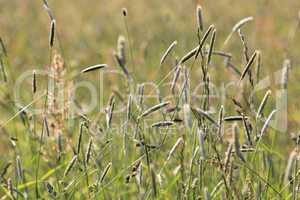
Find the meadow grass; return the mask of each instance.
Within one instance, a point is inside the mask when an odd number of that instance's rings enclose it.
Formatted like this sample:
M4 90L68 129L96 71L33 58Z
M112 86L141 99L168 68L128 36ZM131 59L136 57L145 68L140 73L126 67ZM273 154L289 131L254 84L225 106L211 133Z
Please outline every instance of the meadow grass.
M299 199L300 171L298 166L299 150L297 84L299 58L297 52L300 17L295 9L299 3L288 1L284 4L293 11L289 11L272 3L253 2L243 5L237 2L231 7L225 4L231 1L188 3L183 7L178 0L174 5L171 0L165 1L103 2L100 15L109 19L99 18L97 7L92 5L90 12L84 2L60 3L45 0L38 3L27 2L21 5L16 1L4 3L4 18L0 22L5 31L0 33L0 78L1 132L0 191L1 199L249 199ZM29 19L27 25L6 16L20 17L11 14L14 5L19 5L16 12ZM275 14L265 14L270 5ZM235 19L225 17L230 13ZM35 14L40 17L34 22ZM252 11L248 11L247 6L251 6ZM69 16L75 14L74 21ZM97 6L101 3L92 0Z

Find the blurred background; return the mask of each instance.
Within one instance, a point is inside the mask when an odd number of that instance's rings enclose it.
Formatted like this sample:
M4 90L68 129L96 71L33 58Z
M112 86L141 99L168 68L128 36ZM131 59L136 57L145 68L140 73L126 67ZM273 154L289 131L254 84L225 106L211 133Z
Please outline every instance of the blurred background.
M111 58L111 51L116 45L117 37L121 34L126 35L121 10L125 6L128 10L128 23L134 50L139 64L143 65L142 59L147 59L149 67L156 65L164 49L174 40L178 40L179 47L177 51L178 55L182 54L180 50L185 51L191 49L196 41L196 5L199 4L203 7L205 28L214 23L218 31L217 43L221 44L229 33L234 24L244 17L253 16L256 20L244 29L251 48L263 50L266 64L278 63L278 59L285 58L285 48L296 48L299 41L299 37L294 38L293 45L287 45L287 40L290 33L296 25L300 6L300 2L296 0L281 1L277 0L259 0L247 1L233 0L211 1L200 0L196 1L166 0L162 1L158 0L145 1L135 0L91 0L87 2L78 0L74 1L62 1L48 0L49 4L55 15L60 42L66 58L70 61L74 60L81 64L91 60L101 59L107 61ZM8 2L3 0L0 3L1 17L0 21L1 35L5 42L11 58L11 62L16 66L33 65L41 66L47 62L47 56L45 52L48 47L49 19L42 5L42 0L31 1L27 0L22 1L12 0ZM235 40L240 40L236 36L230 44L236 44ZM36 53L24 54L25 50ZM229 45L228 49L233 50L233 46ZM273 59L265 59L272 55Z
M127 66L138 82L159 81L158 74L167 74L173 66L174 60L159 68L159 62L163 53L174 40L179 41L173 57L178 59L198 44L197 35L196 8L198 4L202 5L205 30L211 24L215 24L217 30L216 49L225 51L233 55L233 62L242 71L244 64L242 46L238 34L234 34L223 50L223 43L234 25L240 20L251 15L255 18L242 29L252 53L255 49L262 51L262 76L270 75L281 67L285 58L291 59L292 65L289 82L289 97L288 102L289 116L289 131L297 131L299 127L298 111L300 107L298 101L299 87L297 86L300 79L298 67L300 61L299 54L300 37L298 33L300 1L296 0L281 1L277 0L222 0L218 1L198 0L183 1L179 0L126 0L84 0L66 1L48 0L49 4L55 16L57 25L57 34L56 43L65 60L67 68L72 71L79 71L84 66L99 63L106 63L113 68L118 69L112 54L113 50L117 48L117 40L119 35L127 36L124 19L121 12L122 8L127 8L128 14L126 21L128 27L132 53L135 65ZM10 76L14 80L22 73L30 69L45 69L49 62L49 46L48 41L50 25L50 20L43 6L43 1L35 0L10 1L0 0L0 34L6 46L10 64ZM214 81L228 80L231 73L216 61L211 72ZM111 81L105 86L106 100L114 88L122 88L122 81ZM1 116L1 121L7 120L14 112L10 112ZM5 101L6 96L2 95L1 100ZM200 78L195 77L191 79L196 81ZM28 88L32 84L29 79ZM225 74L229 76L219 76Z
M251 16L255 18L254 22L245 27L244 33L247 37L249 45L253 48L262 50L264 57L264 64L273 65L285 57L287 48L292 52L299 43L299 37L296 37L292 44L287 44L288 36L297 23L300 2L296 0L281 1L277 0L266 0L242 1L238 0L202 1L160 0L143 1L137 0L130 0L126 1L116 0L65 1L49 0L49 4L53 11L57 22L57 28L61 47L67 60L82 64L97 60L103 60L110 63L112 49L116 47L117 37L121 34L126 35L121 10L125 6L128 10L128 22L133 48L136 55L136 61L142 68L146 63L142 61L147 60L148 68L153 67L157 64L164 49L174 40L178 40L178 56L194 47L197 41L196 32L196 21L195 12L197 3L202 6L204 14L204 22L206 28L214 22L218 32L217 44L221 44L229 33L234 24L244 17ZM0 18L1 36L5 42L10 55L12 64L17 68L28 66L43 66L48 62L46 51L48 47L49 19L42 5L42 0L31 1L27 0L22 1L12 0L8 2L1 0L0 4L1 20ZM234 40L240 40L235 36L229 44L228 50L240 47ZM291 52L290 56L295 56Z

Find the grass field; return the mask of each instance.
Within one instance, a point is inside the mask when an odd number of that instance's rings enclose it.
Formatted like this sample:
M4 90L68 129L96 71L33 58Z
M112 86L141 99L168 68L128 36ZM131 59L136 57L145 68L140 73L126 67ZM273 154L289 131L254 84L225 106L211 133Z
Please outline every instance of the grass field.
M249 1L233 0L206 1L156 0L147 1L135 0L98 0L80 1L12 0L0 2L0 167L0 199L239 199L300 199L299 134L299 84L300 1L258 0Z

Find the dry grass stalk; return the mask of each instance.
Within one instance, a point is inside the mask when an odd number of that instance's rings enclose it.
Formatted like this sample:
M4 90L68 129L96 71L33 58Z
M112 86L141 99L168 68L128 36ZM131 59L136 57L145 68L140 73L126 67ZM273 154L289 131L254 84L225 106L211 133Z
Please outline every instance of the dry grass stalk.
M232 36L234 32L236 32L238 30L247 23L253 20L254 18L252 16L244 18L235 24L232 29L230 33L226 39L224 43L224 45L226 45Z
M161 122L157 122L151 125L152 129L153 128L168 127L176 124L172 121L159 121Z
M90 137L88 144L85 156L85 162L88 166L91 156L93 143L93 139L91 138Z
M235 32L247 23L253 20L254 19L251 15L250 17L247 17L241 20L237 23L235 25L232 29L232 32Z
M239 116L232 116L224 117L224 119L222 120L227 121L241 121L244 119L242 118L248 119L248 117L246 116L241 116L243 115Z
M181 136L176 142L171 149L168 154L167 159L166 161L170 160L171 157L179 145L183 144L184 142L183 138Z
M289 71L291 68L291 61L289 59L285 59L283 65L282 74L281 81L281 85L282 89L287 89L288 83L288 75Z
M22 165L20 158L20 156L17 156L16 161L17 175L20 182L23 182L24 178L23 170Z
M199 42L199 44L195 53L195 59L197 59L198 55L201 53L202 56L202 48L209 35L211 31L215 29L214 25L210 25L208 29L204 34L203 36Z
M54 136L56 136L62 133L64 129L64 120L65 120L68 113L66 111L67 106L65 102L69 100L65 97L65 75L66 71L63 58L62 57L58 52L54 50L53 60L49 69L48 82L48 90L47 97L48 103L47 108L47 112L51 130L54 134Z
M190 105L188 104L184 104L183 107L184 123L186 128L191 129L193 125L193 123L190 110L191 110Z
M37 89L36 75L36 73L34 69L33 72L32 85L32 90L33 94L35 94Z
M163 108L167 106L167 104L168 106L170 102L164 102L159 104L158 104L152 107L151 107L142 113L138 118L138 119L143 118Z
M51 21L54 20L54 17L47 1L48 0L43 0L43 4L44 8L47 12L49 16Z
M204 137L204 133L199 127L197 132L198 132L199 141L200 157L201 160L205 160L206 158L205 144Z
M239 130L237 124L234 124L233 127L233 139L235 152L238 158L244 162L246 162L245 157L244 159L243 155L241 151L239 138L240 138L239 134L240 136Z
M108 172L111 167L112 163L111 162L109 163L108 164L105 168L99 180L99 183L102 183L104 180Z
M114 95L111 95L110 100L109 98L109 103L106 113L107 111L106 116L107 128L111 128L113 113L115 105L115 99Z
M56 136L57 140L57 159L60 160L61 156L61 155L63 152L64 151L63 146L63 138L62 134L59 134Z
M271 93L271 90L268 90L264 96L261 102L257 112L256 119L259 119L262 115L264 109L268 99Z
M11 178L8 178L7 181L7 188L9 192L12 199L16 199L14 194L14 190L13 185Z
M226 174L230 161L231 157L231 156L233 149L233 143L229 143L229 145L226 152L225 156L224 165L224 170Z
M77 160L77 155L73 156L73 157L66 168L64 173L64 177L66 177L70 172L73 168Z
M229 68L234 72L236 72L234 73L240 77L241 76L241 72L239 70L235 65L230 62L228 62L227 65L228 69Z
M252 55L245 67L241 75L240 80L241 82L245 76L250 69L250 68L254 62L255 59L257 55L257 51L255 51Z
M171 44L167 49L163 55L160 61L160 65L162 65L166 59L167 57L171 52L177 44L177 41L176 40L171 43Z
M100 69L107 67L107 65L105 64L96 64L98 65L94 65L86 68L81 71L81 73L91 72L92 71Z
M122 65L125 66L126 64L126 41L124 36L120 35L118 38L117 49L118 50L117 53L118 57L120 60Z
M138 93L137 98L138 98L137 102L138 100L138 105L139 109L143 109L144 92L144 89L145 85L143 84L139 84L138 87Z
M216 29L214 29L212 35L212 37L210 43L209 51L207 57L207 65L209 65L211 61L211 58L215 42L216 38Z
M219 125L207 112L202 110L203 109L197 108L195 108L191 107L191 110L194 115L195 116L197 120L201 120L202 116L203 117L207 119L211 122L216 126L218 127Z
M4 177L7 173L8 170L12 164L13 163L9 162L5 164L4 167L3 166L1 172L0 176L3 180L4 178Z
M219 115L218 124L219 125L218 130L218 136L221 141L222 139L222 131L223 117L224 107L222 104L221 107L219 111Z
M233 56L229 53L227 53L223 51L214 50L210 53L213 55L215 55L219 56L229 59L233 58L231 57ZM205 54L208 55L209 53L209 51L205 50L203 52L204 56Z
M209 192L207 187L205 187L204 190L204 196L205 198L203 199L207 200L211 200L211 196Z
M252 145L251 132L250 126L251 127L249 122L247 120L244 115L242 115L243 117L243 124L245 129L246 135L247 140L249 145Z
M7 51L3 40L1 36L0 38L0 43L3 55L4 54L7 58Z
M49 42L49 46L52 48L54 44L55 38L56 23L57 22L53 19L52 21L51 19L50 29Z
M178 65L176 68L172 82L171 87L171 91L174 96L175 94L175 92L176 84L180 75L181 69L182 68L181 65Z
M189 103L190 89L189 75L189 71L187 67L185 65L184 67L184 78L183 93L183 100L184 104L188 104Z
M298 154L296 149L295 149L290 153L287 166L285 172L284 180L285 184L290 184L292 182L293 178L293 168L297 158Z
M122 8L122 13L125 18L128 14L128 12L126 8Z
M262 55L261 57L261 51L257 51L257 57L256 61L257 59L256 68L256 85L259 81L260 77L260 71L262 63L262 58L261 60Z
M200 45L197 46L197 47L193 49L183 56L179 62L181 64L185 63L187 61L196 54L197 50L199 49Z
M43 127L45 130L48 137L50 136L50 132L47 118L45 117L44 116L43 123Z
M5 66L4 62L2 58L2 56L0 53L0 68L2 77L4 82L7 82L7 77L6 73Z
M131 118L132 110L132 99L131 95L129 95L127 105L127 120L128 122Z
M120 35L118 38L117 48L117 52L113 52L113 54L119 66L123 72L126 76L128 80L131 80L131 77L128 70L126 66L127 61L126 56L126 41L124 36Z
M79 137L78 135L77 149L76 154L79 155L80 153L81 145L82 141L83 131L84 123L81 123L80 126Z
M270 123L273 116L276 112L277 110L276 109L272 111L266 120L260 132L260 134L258 138L258 139L262 138L262 137L264 134Z
M196 13L197 19L198 32L199 31L203 31L203 27L204 27L203 23L202 8L200 5L197 5Z
M214 200L215 195L219 192L217 191L220 191L220 189L222 189L223 184L224 186L224 182L222 179L221 181L217 183L215 187L213 189L211 193L211 196Z
M244 54L246 61L247 62L249 61L249 57L248 52L249 50L245 37L242 32L241 29L238 29L238 33L242 42Z

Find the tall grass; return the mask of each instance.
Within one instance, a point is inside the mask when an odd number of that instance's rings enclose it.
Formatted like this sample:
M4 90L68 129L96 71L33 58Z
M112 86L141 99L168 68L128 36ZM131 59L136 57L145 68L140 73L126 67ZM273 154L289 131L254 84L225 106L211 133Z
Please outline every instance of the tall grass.
M270 84L258 91L263 77L268 81L277 79L266 74L262 60L265 54L249 41L247 35L250 22L255 21L255 17L247 17L232 25L228 33L217 23L207 26L205 6L196 6L195 27L181 32L195 31L192 50L186 51L181 38L170 38L168 49L156 48L159 56L153 61L147 61L147 52L138 52L133 41L134 31L131 27L134 16L126 9L122 8L122 17L126 38L119 33L114 38L117 48L108 48L116 64L93 64L83 68L71 67L73 60L63 55L63 41L58 40L58 33L65 30L59 27L61 18L55 18L48 2L44 1L44 6L50 18L50 26L48 43L50 62L45 68L48 73L46 82L36 70L33 71L30 85L24 84L26 96L33 101L21 108L10 98L14 92L10 89L14 75L9 69L9 49L5 45L5 41L0 37L1 50L0 59L3 97L0 101L1 106L10 106L8 110L14 116L0 124L8 155L1 154L3 158L0 164L0 199L174 199L298 199L299 177L298 161L299 153L299 136L296 132L291 140L287 134L282 137L277 136L286 130L278 130L274 118L283 111L277 107L275 88ZM106 106L102 104L90 113L85 113L84 93L80 98L76 98L73 84L82 79L90 81L100 81L103 85L100 96L96 100L108 102ZM298 84L289 80L294 69L292 56L286 52L279 80L280 90L287 92L280 94L297 95L288 93L289 84ZM151 66L154 62L159 74L153 82L158 83L154 89L138 78L140 74L148 78L147 69L142 67L143 61ZM215 88L221 80L233 87L220 98L216 98ZM230 43L243 47L238 51L231 51ZM111 63L100 56L97 63ZM288 113L297 121L297 112ZM42 112L37 113L32 109L40 107ZM38 97L39 91L46 91L45 95ZM229 34L224 41L224 32ZM73 55L75 59L81 55ZM293 151L288 152L287 147Z

